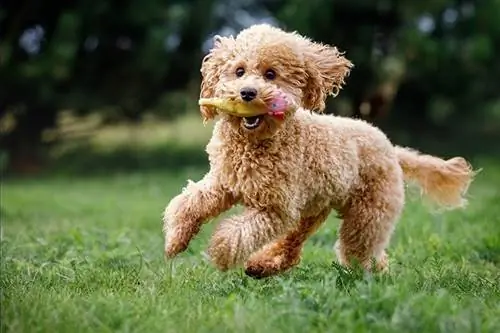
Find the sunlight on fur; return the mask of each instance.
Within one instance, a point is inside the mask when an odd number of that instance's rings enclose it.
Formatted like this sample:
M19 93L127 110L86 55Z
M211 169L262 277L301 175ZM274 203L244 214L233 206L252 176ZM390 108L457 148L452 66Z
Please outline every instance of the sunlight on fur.
M202 79L200 98L240 98L250 105L266 99L276 91L282 91L298 108L289 108L281 119L268 114L246 117L223 113L213 106L201 105L200 112L204 122L217 117L212 136L207 146L210 169L200 182L192 183L169 203L164 211L165 253L168 258L173 258L186 249L205 223L236 205L244 206L242 212L218 221L211 238L208 252L214 265L223 271L243 265L247 275L258 278L279 274L299 264L304 244L325 221L333 210L342 218L334 251L340 264L349 268L353 259L367 270L388 271L389 261L386 250L405 204L405 181L415 182L426 196L443 207L456 208L466 205L465 194L475 174L468 162L460 157L445 160L406 148L395 147L381 130L364 121L322 114L327 96L338 94L354 65L335 47L315 42L294 32L286 32L270 25L260 24L241 31L236 37L216 37L213 48L203 60L201 68Z
M408 148L396 147L396 151L405 176L405 180L416 183L421 189L421 193L430 199L441 208L450 209L458 208L466 206L468 200L463 196L466 194L470 184L475 176L480 171L473 171L472 167L463 157L455 157L448 160L444 160L434 156L420 154L414 150Z

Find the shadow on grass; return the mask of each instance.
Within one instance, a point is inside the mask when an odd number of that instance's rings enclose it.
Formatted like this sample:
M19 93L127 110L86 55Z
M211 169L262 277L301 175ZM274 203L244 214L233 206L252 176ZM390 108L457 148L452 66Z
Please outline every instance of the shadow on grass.
M119 173L156 171L175 172L187 168L198 168L207 169L209 164L207 155L204 148L205 143L201 144L180 144L174 140L158 145L148 146L124 145L112 149L98 150L87 142L69 142L72 147L49 161L40 172L31 175L36 177L54 175L77 176L98 176ZM463 156L471 162L476 169L482 167L481 162L477 163L478 159L498 160L500 156L500 147L497 143L500 138L500 135L467 136L437 137L429 134L420 137L404 135L400 132L387 130L388 136L392 139L394 144L406 146L419 150L424 153L437 155L446 159L455 156ZM20 176L16 173L2 170L5 177Z
M482 240L482 242L475 247L477 258L483 261L488 262L500 268L500 237L498 234L492 233L490 236Z
M424 130L420 135L412 134L400 129L395 128L383 129L395 146L396 145L407 146L419 150L424 153L436 155L446 159L456 156L461 156L472 161L478 158L483 158L496 159L500 158L500 146L498 143L500 140L500 133L462 133L457 130L449 133L448 132L438 133Z
M53 161L51 168L59 172L67 172L85 175L89 174L130 171L164 170L172 171L187 167L208 167L208 159L205 149L205 143L186 145L181 145L173 141L159 145L142 147L130 146L124 146L107 151L98 151L84 144L73 148ZM462 156L472 162L478 159L493 159L498 160L500 156L500 147L497 143L500 139L500 134L470 137L457 135L449 137L424 136L402 139L393 141L395 145L404 145L419 150L423 153L436 155L446 159L456 156ZM399 137L395 134L395 139Z
M138 171L142 172L147 171L173 171L180 170L191 167L204 168L208 168L208 158L203 146L182 146L171 143L171 144L152 147L122 147L114 149L110 151L97 151L87 147L83 146L73 149L53 159L47 169L47 173L55 173L59 175L71 175L86 176Z

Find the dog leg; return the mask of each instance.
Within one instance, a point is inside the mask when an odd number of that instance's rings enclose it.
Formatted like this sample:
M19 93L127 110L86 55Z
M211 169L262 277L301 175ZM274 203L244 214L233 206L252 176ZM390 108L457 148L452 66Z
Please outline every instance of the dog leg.
M246 209L242 214L233 216L220 222L213 233L208 251L209 256L211 257L214 264L222 271L235 267L245 261L252 253L271 241L283 235L292 227L293 219L289 218L284 218L276 212L268 211L262 211L254 209Z
M330 210L328 209L315 216L301 220L298 226L282 238L267 245L258 251L251 255L245 266L245 273L250 276L256 278L262 278L278 274L287 270L295 266L300 262L300 258L303 246L305 242L323 223L329 215Z
M353 259L367 271L388 271L388 259L385 250L389 243L395 225L401 213L404 203L404 188L401 174L388 172L384 175L381 171L378 176L364 181L363 187L355 191L351 199L341 211L343 221L340 227L339 238L335 245L335 251L340 264L347 266L351 266Z
M236 198L229 192L225 190L207 174L199 183L189 182L183 192L172 199L165 209L163 219L163 230L165 234L165 254L168 258L172 258L187 248L191 239L198 233L202 225L207 219L215 217L227 210L236 202Z

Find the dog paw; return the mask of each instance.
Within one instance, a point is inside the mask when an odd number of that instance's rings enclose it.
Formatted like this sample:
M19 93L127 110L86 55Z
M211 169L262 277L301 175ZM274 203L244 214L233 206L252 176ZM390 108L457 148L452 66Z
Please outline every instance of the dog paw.
M211 243L207 252L212 262L219 270L224 271L228 270L236 265L236 255L237 249L234 245L229 238L214 234Z
M165 256L168 258L172 258L179 254L187 249L192 238L198 231L200 227L196 224L186 221L182 221L182 223L180 223L175 227L166 231L165 238L164 248Z
M245 274L251 277L258 279L269 277L283 272L297 265L300 261L300 256L297 254L292 255L288 255L285 253L282 253L271 256L267 255L257 255L254 257L249 259L245 266Z
M250 267L246 267L244 272L245 272L246 275L255 279L260 279L268 277L272 275L264 268L266 267L258 266L248 266Z
M188 243L177 240L172 240L170 241L166 241L165 243L164 254L165 252L165 257L169 259L173 258L180 253L186 250L188 246Z
M209 247L207 252L213 263L219 270L224 271L236 267L242 260L244 249L242 237L237 229L228 230L225 228L218 228L212 236Z

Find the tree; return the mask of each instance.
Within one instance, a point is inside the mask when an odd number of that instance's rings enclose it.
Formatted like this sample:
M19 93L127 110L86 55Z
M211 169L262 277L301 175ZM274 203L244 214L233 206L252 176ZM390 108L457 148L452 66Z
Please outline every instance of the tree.
M43 132L55 125L60 110L69 109L82 114L98 110L105 119L116 118L138 122L147 109L162 109L163 116L172 117L181 112L175 107L158 107L166 94L181 93L199 85L199 68L208 37L216 33L235 33L250 24L265 21L299 32L316 40L337 45L355 65L346 87L337 99L328 103L329 111L376 122L387 130L398 128L412 138L419 138L423 126L427 133L439 133L449 136L475 130L500 132L500 99L498 93L500 38L500 0L397 0L309 0L306 5L302 0L247 0L239 2L228 0L95 0L85 1L37 0L17 1L5 1L0 13L0 113L2 121L2 149L8 152L12 167L20 169L38 165L44 147Z
M71 2L56 0L40 1L30 0L22 2L8 1L2 12L3 20L0 31L1 48L0 52L0 117L4 119L9 116L13 123L8 132L2 135L3 147L8 151L12 167L19 169L35 167L39 164L44 145L42 136L45 129L54 127L59 110L70 109L82 114L99 109L106 110L115 116L138 122L144 110L155 106L165 92L185 89L195 74L202 56L201 45L210 30L210 19L205 18L211 11L213 0L182 1L140 0L77 1Z
M410 133L409 137L418 138L423 128L428 132L445 133L449 135L457 131L464 132L464 122L471 129L483 129L486 122L498 130L500 117L500 102L497 83L500 72L500 59L496 56L500 47L500 37L498 21L500 14L500 1L448 0L404 1L386 0L373 1L321 0L310 0L305 7L301 0L282 1L277 15L289 29L295 29L316 39L339 46L355 64L347 86L339 98L348 100L350 107L350 116L365 118L389 127L399 127ZM329 104L337 107L339 103L334 102Z

